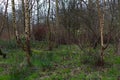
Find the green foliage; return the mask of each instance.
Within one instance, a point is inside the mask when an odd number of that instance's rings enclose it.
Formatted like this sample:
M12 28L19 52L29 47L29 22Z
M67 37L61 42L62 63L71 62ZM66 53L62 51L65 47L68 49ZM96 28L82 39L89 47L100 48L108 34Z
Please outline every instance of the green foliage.
M52 65L53 57L53 53L49 52L45 52L47 53L41 53L33 56L32 60L34 64L34 65L39 66L41 67L39 68L42 68L44 70L49 69L47 70L51 69Z
M0 78L0 80L10 80L10 75L1 75Z
M2 68L0 68L0 72L1 72L5 69Z
M0 80L100 80L98 79L105 80L116 80L120 73L119 71L120 69L120 56L117 56L113 54L114 52L112 47L110 46L105 52L105 61L106 63L103 69L100 69L94 65L97 60L99 56L99 48L95 49L86 49L86 52L89 52L87 53L83 53L77 46L73 45L62 45L57 48L54 48L53 51L46 51L44 46L41 50L41 45L47 46L46 45L46 44L41 42L37 42L32 44L33 45L32 50L33 55L31 59L31 60L33 64L33 68L32 68L25 66L22 68L20 67L20 63L23 62L23 61L25 57L25 52L18 48L5 50L9 51L8 52L7 56L9 56L5 59L4 59L0 57Z
M33 73L29 76L27 76L29 77L25 79L27 80L32 80L36 79L39 75L36 71L35 73Z
M14 38L13 40L7 41L0 40L0 46L4 47L2 48L11 49L17 49L18 48L17 45L16 40Z
M31 47L33 48L42 50L47 48L48 44L48 42L46 41L31 41Z
M35 73L34 69L33 71L32 68L26 66L22 68L19 68L21 67L14 65L16 66L13 66L10 72L10 80L27 80L33 78L35 78L33 74L34 73Z
M81 55L80 59L81 57L81 62L84 64L90 64L95 65L95 64L100 58L100 54L99 50L95 50L92 48L88 48L90 49L86 50L86 52L82 52Z
M18 67L13 67L10 73L11 75L11 80L24 80L25 76L26 78L26 73L28 72L26 68L22 69L16 68Z

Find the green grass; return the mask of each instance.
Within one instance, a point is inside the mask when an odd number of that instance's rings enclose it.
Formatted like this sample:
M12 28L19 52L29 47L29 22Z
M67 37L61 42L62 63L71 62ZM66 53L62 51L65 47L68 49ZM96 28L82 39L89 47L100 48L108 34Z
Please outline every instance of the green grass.
M34 43L36 42L32 43L32 51L33 55L31 59L33 66L31 67L26 66L22 67L20 67L21 62L22 63L26 63L25 60L25 52L18 48L11 48L7 47L2 50L7 52L7 58L5 59L4 60L1 56L0 59L0 80L117 80L118 76L120 76L120 56L114 55L114 50L112 46L109 47L105 52L105 61L106 63L103 69L94 65L96 59L99 53L99 48L95 50L90 49L86 49L91 53L83 53L77 46L73 45L71 45L71 47L68 45L62 45L57 48L54 48L53 51L47 51L46 49L47 45L44 43L40 42ZM0 44L7 46L7 43L3 44L1 41ZM86 60L87 60L87 62L83 62ZM43 47L41 46L44 45Z

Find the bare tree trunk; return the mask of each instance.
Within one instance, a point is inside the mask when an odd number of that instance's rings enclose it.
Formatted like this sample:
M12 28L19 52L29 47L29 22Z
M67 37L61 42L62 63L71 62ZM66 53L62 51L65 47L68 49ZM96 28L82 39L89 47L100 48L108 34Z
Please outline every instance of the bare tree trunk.
M118 44L117 49L117 55L120 55L120 40L119 38L118 42L117 46Z
M14 35L17 41L18 37L18 32L16 24L16 20L15 9L15 5L14 0L12 0L12 11L13 23L14 31Z
M30 1L26 0L25 13L24 11L25 15L25 33L26 41L24 46L24 42L23 44L19 36L19 35L16 24L16 20L15 9L15 5L14 0L12 0L12 10L13 14L12 12L13 19L13 23L14 31L16 32L14 32L17 43L25 52L26 50L26 54L27 60L28 65L31 65L30 58L31 53L30 44L30 28L29 24L30 26L30 22L29 15L30 17L29 12L29 2Z
M40 21L39 20L39 0L37 0L37 23L38 25Z
M59 29L60 31L59 26L60 28L59 21L59 11L58 0L56 0L56 24L55 28L56 26L55 35L57 35L57 37L60 33L60 32ZM59 40L56 36L55 39L55 44L57 48L59 44Z
M53 46L52 48L51 36L51 29L49 20L50 10L51 5L50 4L50 0L49 0L49 4L47 16L47 20L48 32L49 30L48 35L48 47L49 45L48 50L52 50Z
M82 0L80 0L80 5L81 11L83 8Z
M118 31L115 41L116 41L116 44L115 45L116 45L116 53L117 55L120 55L120 31ZM118 0L118 11L119 11L118 15L119 19L118 19L119 24L120 24L120 0ZM120 29L119 27L118 29ZM119 25L120 26L120 25Z
M11 38L11 36L10 33L11 35L9 25L8 14L7 15L7 25L8 33L9 41Z
M0 27L0 35L1 35L4 28L5 23L5 19L7 15L8 2L8 0L7 1L5 6L5 10L3 18L2 25Z
M25 9L24 0L22 0L22 9L23 21L23 26L25 32Z
M34 0L34 3L33 0L30 0L30 4L31 6L29 10L30 17L29 17L30 20L29 20L30 21L30 35L31 35L31 40L33 40L34 41L36 39L34 38L34 32L33 32L33 22L32 21L33 18L32 18L33 13L32 13L33 6L35 2L35 0ZM33 2L33 3L32 2Z
M25 3L25 30L26 44L26 49L27 61L30 66L31 64L30 57L32 54L31 53L30 40L30 18L29 5L29 0L26 0Z
M14 35L18 45L24 50L25 50L24 44L22 42L19 36L18 29L17 28L16 21L15 8L15 4L14 0L11 0L12 6L12 15L13 21L12 19L14 31Z
M58 0L56 0L56 27L59 27L59 9L58 4Z
M5 7L5 12L4 13L2 25L0 27L0 37L4 28L5 23L5 19L7 14L8 2L8 0L7 1ZM6 53L5 55L2 51L0 47L0 55L2 55L4 59L5 57L6 59Z
M103 33L104 21L104 13L101 12L100 5L100 0L97 0L98 13L100 24L100 30L101 42L101 48L100 61L100 66L103 66L104 64L104 46L103 37Z

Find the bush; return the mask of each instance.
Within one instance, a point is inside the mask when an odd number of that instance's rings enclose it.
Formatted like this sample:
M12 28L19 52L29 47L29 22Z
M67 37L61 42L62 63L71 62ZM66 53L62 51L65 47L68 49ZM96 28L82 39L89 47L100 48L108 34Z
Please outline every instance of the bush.
M17 66L14 66L11 70L10 75L11 73L11 80L24 80L27 75L28 75L29 71L29 69L25 68L22 69Z
M30 78L28 77L30 76L37 71L35 69L34 71L31 67L25 66L21 68L19 65L14 65L11 70L10 73L10 80L29 80L26 78Z
M95 65L96 63L96 61L97 63L99 59L100 61L100 55L97 49L96 50L94 49L89 48L91 49L86 50L86 52L83 52L81 55L81 62L84 64L91 64Z
M58 28L60 29L56 29L56 27L51 26L51 33L50 40L55 43L60 44L67 44L71 41L69 40L73 40L69 38L69 36L68 31L63 27ZM42 41L47 40L48 32L49 32L47 26L45 25L36 25L33 30L34 34L35 40ZM72 36L72 34L69 35Z
M53 57L53 53L52 52L48 52L44 53L45 52L38 54L34 55L32 59L32 63L34 63L34 65L38 66L44 71L52 69L53 64L52 63L54 59Z
M35 40L41 41L45 40L47 32L47 27L38 27L34 29L34 34Z
M13 39L9 41L5 41L1 40L0 42L0 46L3 48L12 49L18 48L17 45L16 41L17 40Z

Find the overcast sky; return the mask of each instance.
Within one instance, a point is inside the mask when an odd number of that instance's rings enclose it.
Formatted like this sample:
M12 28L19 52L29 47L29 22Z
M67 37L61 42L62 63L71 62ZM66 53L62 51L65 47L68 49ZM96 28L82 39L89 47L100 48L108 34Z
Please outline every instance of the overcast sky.
M0 0L0 6L1 4L4 8L3 9L4 12L5 8L5 5L7 1L7 0ZM12 12L11 0L8 0L9 1L8 4L8 12ZM15 0L15 8L17 9L18 8L18 4L22 3L21 2L21 0ZM44 0L40 0L41 4Z
M3 8L3 12L5 9L5 7L7 0L0 0L0 7L2 4ZM11 0L8 0L8 12L11 12L12 11ZM15 1L16 9L21 0L15 0Z

